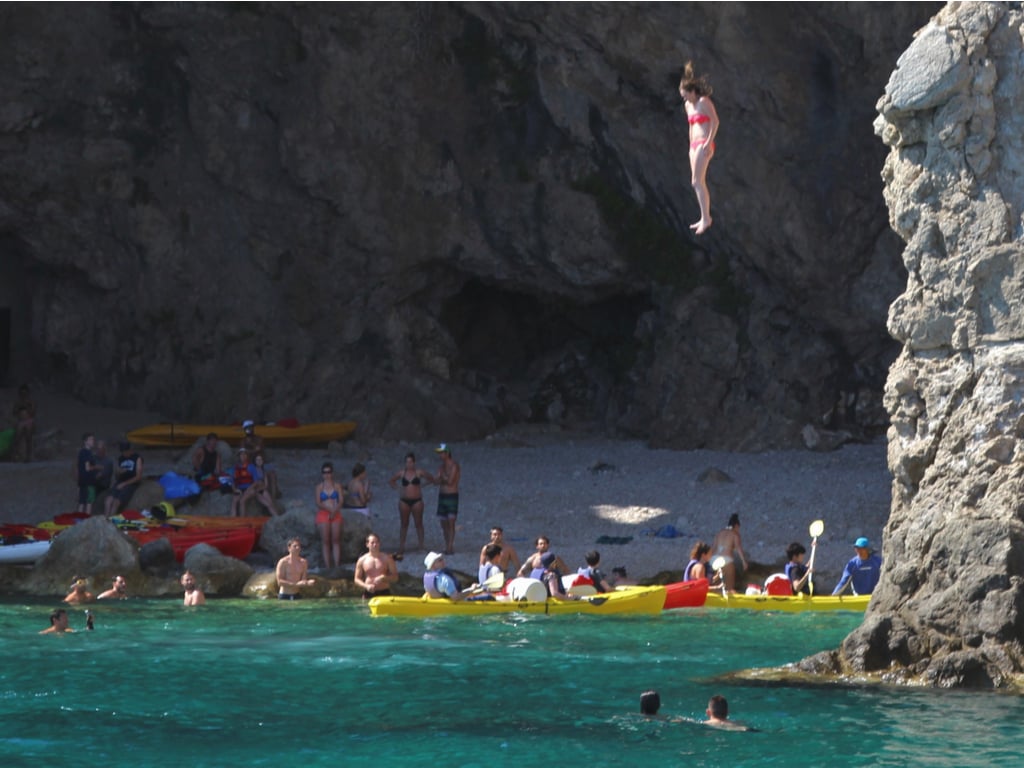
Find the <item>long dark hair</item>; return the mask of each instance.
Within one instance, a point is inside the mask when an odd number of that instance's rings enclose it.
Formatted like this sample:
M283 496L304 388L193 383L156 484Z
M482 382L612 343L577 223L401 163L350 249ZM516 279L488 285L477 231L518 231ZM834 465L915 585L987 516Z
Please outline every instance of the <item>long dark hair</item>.
M698 96L710 96L712 93L712 89L705 76L696 76L691 60L685 64L683 75L680 84L683 90L696 92Z

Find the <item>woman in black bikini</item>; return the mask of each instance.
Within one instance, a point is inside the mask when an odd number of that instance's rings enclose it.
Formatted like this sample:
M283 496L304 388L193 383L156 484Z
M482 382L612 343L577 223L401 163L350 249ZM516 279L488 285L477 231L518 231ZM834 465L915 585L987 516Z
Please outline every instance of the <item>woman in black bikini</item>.
M411 514L415 523L418 539L418 551L424 550L424 530L423 517L424 505L421 487L424 481L429 484L434 484L435 480L428 472L417 467L415 455L411 452L406 455L404 467L395 473L389 481L391 487L397 489L399 480L402 486L398 505L400 516L400 537L399 550L396 555L404 554L405 543Z

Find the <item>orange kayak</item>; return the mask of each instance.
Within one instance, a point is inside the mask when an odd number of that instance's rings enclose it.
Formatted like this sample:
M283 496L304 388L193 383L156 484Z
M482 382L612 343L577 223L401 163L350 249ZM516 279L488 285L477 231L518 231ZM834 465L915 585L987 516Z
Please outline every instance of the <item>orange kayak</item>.
M664 610L688 607L703 607L706 601L709 587L707 579L697 579L695 580L678 582L667 585L665 602L663 608Z
M188 549L200 543L206 543L218 549L222 554L242 560L250 554L257 540L257 536L253 528L221 529L178 529L161 527L142 530L129 530L123 532L141 545L163 538L170 540L177 561L182 562Z

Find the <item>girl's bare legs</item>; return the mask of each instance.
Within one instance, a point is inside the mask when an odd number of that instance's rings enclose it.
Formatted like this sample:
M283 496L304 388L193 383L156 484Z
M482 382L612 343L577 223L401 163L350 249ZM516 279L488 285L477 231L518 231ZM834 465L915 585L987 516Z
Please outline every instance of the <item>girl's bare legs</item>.
M332 566L330 556L331 551L330 542L330 522L326 523L319 523L317 527L320 533L322 544L322 549L323 567L329 570Z
M343 526L343 520L339 519L330 523L331 546L334 559L334 564L336 567L341 565L341 542Z
M423 519L424 503L422 499L413 505L412 512L418 538L418 551L424 550L425 535Z
M689 154L692 174L691 182L695 192L701 215L700 220L689 227L699 235L706 231L712 225L712 219L710 213L710 197L706 182L706 175L709 163L714 153L713 148L709 145L702 145L691 149Z

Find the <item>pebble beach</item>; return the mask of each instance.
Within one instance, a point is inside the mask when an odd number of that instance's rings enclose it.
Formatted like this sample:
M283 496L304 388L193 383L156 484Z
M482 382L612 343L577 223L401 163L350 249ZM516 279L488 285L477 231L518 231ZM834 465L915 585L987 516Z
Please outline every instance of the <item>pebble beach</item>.
M553 549L571 567L582 566L588 550L599 550L604 571L625 566L631 580L650 578L667 571L681 571L696 540L710 541L734 512L740 515L743 546L754 572L781 569L787 544L799 540L810 550L809 525L820 518L826 527L817 547L816 581L830 591L852 553L852 540L865 535L878 550L891 501L885 442L850 444L830 453L795 450L752 453L651 449L639 440L619 440L523 424L478 441L450 445L463 471L455 555L448 558L449 566L472 574L492 525L500 525L521 559L533 552L535 536L548 535ZM30 463L0 462L0 522L36 523L73 509L77 497L71 469L82 433L89 430L112 444L131 429L162 420L159 414L88 406L62 396L33 393L37 402L38 459ZM305 510L314 516L313 493L322 460L332 460L344 478L356 460L366 464L373 494L372 522L387 552L398 549L398 494L386 482L402 466L405 453L414 451L422 468L435 474L439 464L431 443L386 443L357 432L355 440L333 448L271 449L283 496L278 502L285 510ZM158 476L183 464L184 450L140 448L147 476ZM443 537L436 515L436 486L424 488L426 549L443 550ZM420 574L424 552L416 552L415 530L411 527L405 557L398 565L401 572ZM1 402L13 402L13 390L0 391Z

